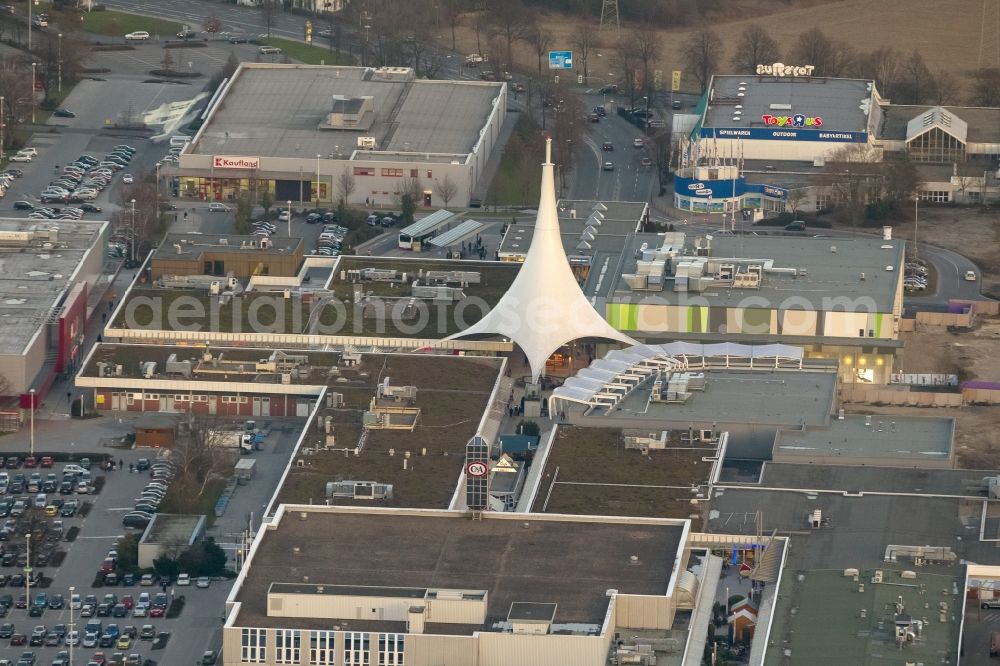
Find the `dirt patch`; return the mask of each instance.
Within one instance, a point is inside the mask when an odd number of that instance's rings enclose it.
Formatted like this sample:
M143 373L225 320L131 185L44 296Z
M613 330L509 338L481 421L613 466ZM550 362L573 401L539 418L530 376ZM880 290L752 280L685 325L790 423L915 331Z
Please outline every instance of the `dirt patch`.
M542 476L542 482L533 509L540 513L548 495L546 512L557 513L641 516L685 518L698 511L689 501L695 496L691 489L707 481L711 464L702 459L715 453L715 447L673 448L651 451L646 455L637 450L625 450L621 431L615 429L564 427L559 430ZM556 485L551 485L557 466L559 470Z
M905 344L900 371L906 373L957 373L960 380L979 379L1000 381L1000 359L995 352L1000 341L1000 317L979 317L972 331L960 333L951 333L944 327L920 326L918 331L900 334Z

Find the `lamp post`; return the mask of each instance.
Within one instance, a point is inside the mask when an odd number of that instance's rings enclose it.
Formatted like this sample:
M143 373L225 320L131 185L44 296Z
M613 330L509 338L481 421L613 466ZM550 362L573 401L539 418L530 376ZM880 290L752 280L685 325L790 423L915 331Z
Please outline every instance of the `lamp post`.
M919 209L919 193L915 192L914 195L915 212L914 225L913 254L914 258L918 258L918 231Z
M30 53L32 49L32 0L27 0L28 27L28 52Z
M74 632L75 628L73 613L73 596L75 592L75 586L69 586L70 599L69 610L70 614L69 619L68 632ZM69 645L69 666L73 666L74 647L75 643L71 642ZM77 640L79 640L79 636L77 633Z
M4 157L5 148L4 135L4 128L5 124L4 119L4 97L0 95L0 160Z
M30 435L29 437L30 455L34 457L34 417L35 407L36 391L33 387L29 392L30 402Z
M131 201L131 247L130 258L134 264L136 256L135 247L136 243L135 232L135 209L136 199L132 198Z
M31 534L29 533L25 535L26 541L26 563L23 569L25 584L25 591L26 607L30 607L31 603L30 590L30 582L32 570L31 563Z
M36 96L35 94L36 76L36 71L37 63L32 61L32 75L31 94L32 116L32 124L36 123L35 122Z
M62 71L62 65L61 46L63 34L58 32L58 84L57 89L59 93L61 93Z
M291 237L291 215L292 215L291 211L292 201L288 199L287 204L287 226L288 236Z
M158 161L155 165L155 189L157 210L159 211L160 201L159 197L160 179L160 164Z
M316 208L318 212L320 203L320 197L319 193L320 187L320 164L321 154L316 154L316 175L315 192Z

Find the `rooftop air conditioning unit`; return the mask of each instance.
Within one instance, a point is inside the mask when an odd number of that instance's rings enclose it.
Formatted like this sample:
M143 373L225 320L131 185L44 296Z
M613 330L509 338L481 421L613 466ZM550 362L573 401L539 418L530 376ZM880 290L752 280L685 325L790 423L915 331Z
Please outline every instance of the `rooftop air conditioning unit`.
M357 137L357 146L364 150L375 150L376 146L376 141L374 137L368 136Z

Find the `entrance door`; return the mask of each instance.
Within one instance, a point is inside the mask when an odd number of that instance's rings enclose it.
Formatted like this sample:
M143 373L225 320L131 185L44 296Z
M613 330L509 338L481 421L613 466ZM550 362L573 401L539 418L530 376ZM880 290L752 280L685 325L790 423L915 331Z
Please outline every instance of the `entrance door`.
M270 408L270 396L264 396L261 401L261 416L267 417L271 415Z
M255 416L261 416L261 399L258 395L253 398L253 402L252 415Z
M173 396L169 395L161 394L159 402L159 411L173 411Z
M217 415L217 395L208 395L208 403L209 415Z
M296 398L296 409L295 413L297 417L308 417L310 411L310 407L308 402L301 398Z
M111 398L111 410L119 410L123 409L123 394L120 392L113 392Z
M428 207L432 205L432 190L424 190L423 193L423 206Z

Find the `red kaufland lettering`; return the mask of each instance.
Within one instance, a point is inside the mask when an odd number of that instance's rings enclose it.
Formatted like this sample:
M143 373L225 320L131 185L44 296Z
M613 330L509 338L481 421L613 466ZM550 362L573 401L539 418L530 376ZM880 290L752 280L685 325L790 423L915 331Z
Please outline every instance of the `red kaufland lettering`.
M254 157L218 156L214 156L213 165L216 168L248 169L257 169L260 165L260 157Z

